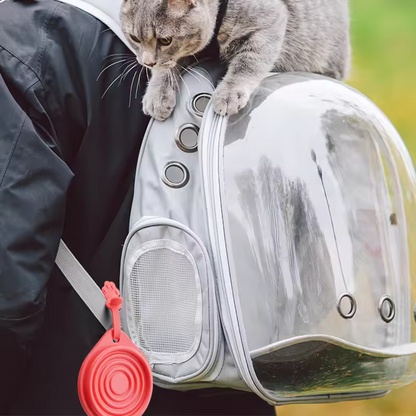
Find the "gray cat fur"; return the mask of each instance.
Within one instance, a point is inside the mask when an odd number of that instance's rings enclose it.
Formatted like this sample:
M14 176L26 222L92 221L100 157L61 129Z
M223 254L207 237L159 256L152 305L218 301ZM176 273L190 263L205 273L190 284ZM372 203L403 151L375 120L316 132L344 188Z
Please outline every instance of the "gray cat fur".
M226 116L234 114L246 105L250 96L265 76L272 71L282 72L301 71L321 74L338 79L347 77L350 66L349 8L348 0L229 0L227 10L218 35L221 57L228 64L228 71L213 95L214 110L219 114ZM135 50L140 64L155 63L149 85L143 100L143 111L159 120L167 119L175 107L179 73L186 64L185 58L196 54L209 44L214 32L219 0L125 0L120 13L122 30ZM157 43L156 38L172 38L172 43L167 47ZM133 41L132 35L138 38L140 43Z

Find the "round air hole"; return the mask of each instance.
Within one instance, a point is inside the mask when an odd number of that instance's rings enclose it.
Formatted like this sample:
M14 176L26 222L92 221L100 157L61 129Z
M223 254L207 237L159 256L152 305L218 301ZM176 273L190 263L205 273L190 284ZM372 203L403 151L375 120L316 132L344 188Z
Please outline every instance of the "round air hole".
M350 319L354 317L356 313L357 309L357 304L355 298L349 293L343 293L339 298L337 306L338 311L341 316L345 319Z
M180 188L186 185L189 181L189 172L187 168L182 164L178 162L170 162L165 166L164 171L162 178L163 182L168 186L172 188Z
M199 129L196 125L192 124L183 124L178 130L176 134L175 139L177 145L182 151L190 153L196 152L198 147L198 139Z
M391 298L392 297L390 297L386 295L380 300L379 307L379 312L381 317L386 323L390 323L395 317L396 313L396 309L395 304Z
M193 113L200 117L202 117L206 109L211 98L211 95L207 93L201 93L196 95L192 98L191 105L191 109Z

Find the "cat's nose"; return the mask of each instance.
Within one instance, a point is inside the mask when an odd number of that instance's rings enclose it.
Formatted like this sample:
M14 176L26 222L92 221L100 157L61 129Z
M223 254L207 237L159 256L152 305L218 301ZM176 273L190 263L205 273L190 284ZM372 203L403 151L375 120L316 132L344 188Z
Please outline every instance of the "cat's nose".
M148 67L154 67L156 63L157 62L144 62L144 65Z

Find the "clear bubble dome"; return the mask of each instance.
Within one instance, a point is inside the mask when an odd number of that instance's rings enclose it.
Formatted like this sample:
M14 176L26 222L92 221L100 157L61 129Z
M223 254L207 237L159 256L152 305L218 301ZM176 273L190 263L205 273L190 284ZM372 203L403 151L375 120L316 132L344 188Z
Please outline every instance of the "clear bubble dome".
M416 300L416 176L412 161L399 134L376 105L360 93L344 84L318 75L289 73L269 76L254 93L248 105L224 125L219 177L225 238L230 264L230 274L245 345L251 357L253 378L273 398L369 391L389 390L412 382L416 377L416 325L414 315Z

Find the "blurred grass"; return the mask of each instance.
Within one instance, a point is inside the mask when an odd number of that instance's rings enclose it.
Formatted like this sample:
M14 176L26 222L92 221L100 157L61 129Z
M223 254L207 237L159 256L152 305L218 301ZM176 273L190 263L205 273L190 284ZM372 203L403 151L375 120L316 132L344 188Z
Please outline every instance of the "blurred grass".
M348 83L372 99L383 111L399 131L409 150L414 162L416 162L416 0L350 0L351 12L351 38L353 46L353 63L352 70ZM393 392L382 399L326 405L298 405L282 407L277 409L278 416L384 416L416 416L416 383L410 386Z
M405 141L415 161L416 157L416 0L350 0L351 10L351 37L353 48L352 72L348 83L361 91L374 101L386 114L394 124Z

